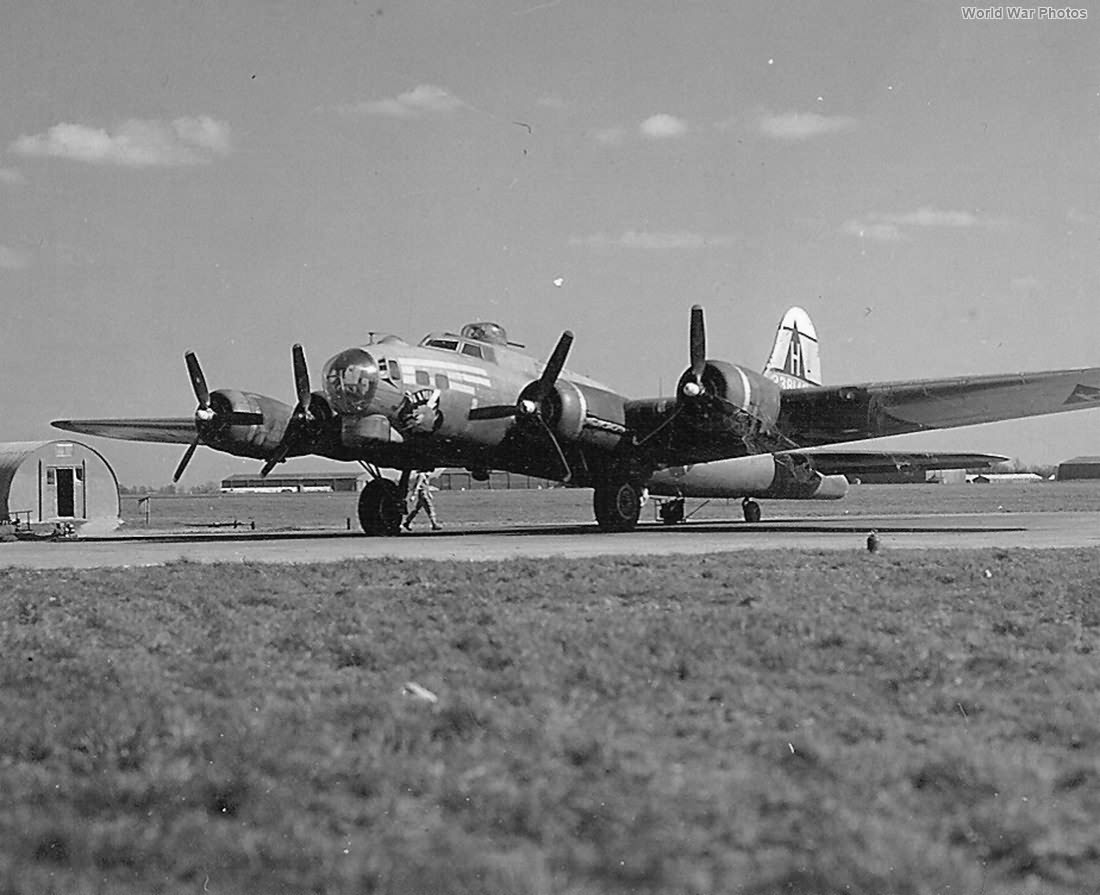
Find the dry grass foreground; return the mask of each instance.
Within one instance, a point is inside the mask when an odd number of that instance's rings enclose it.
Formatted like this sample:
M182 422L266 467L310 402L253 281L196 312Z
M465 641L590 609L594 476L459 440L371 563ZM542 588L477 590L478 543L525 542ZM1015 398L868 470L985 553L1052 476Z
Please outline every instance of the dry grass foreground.
M499 893L506 895L633 893L1079 893L1100 881L1100 652L1100 554L1093 551L953 551L947 555L777 552L728 556L477 563L370 562L294 567L178 564L149 570L5 572L0 603L0 793L0 892L13 893ZM436 704L401 691L411 680L438 695Z

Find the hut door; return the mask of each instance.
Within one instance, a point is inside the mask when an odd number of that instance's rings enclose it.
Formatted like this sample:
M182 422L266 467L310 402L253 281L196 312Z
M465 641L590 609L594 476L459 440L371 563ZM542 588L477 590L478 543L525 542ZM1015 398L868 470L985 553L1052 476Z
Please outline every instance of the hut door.
M58 467L56 471L56 480L57 516L62 517L75 517L75 472L74 468Z

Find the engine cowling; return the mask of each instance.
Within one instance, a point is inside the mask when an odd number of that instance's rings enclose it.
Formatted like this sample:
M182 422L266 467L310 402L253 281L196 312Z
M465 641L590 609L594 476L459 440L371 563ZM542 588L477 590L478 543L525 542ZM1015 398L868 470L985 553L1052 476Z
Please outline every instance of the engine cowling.
M710 432L744 432L750 429L770 429L778 418L780 407L780 389L776 383L749 368L721 361L708 360L698 381L690 367L681 377L677 388L678 402L682 405L684 419L695 427Z
M561 439L592 445L605 450L613 450L626 435L625 399L615 393L591 386L558 380L544 399L539 411L543 419L555 434ZM534 389L537 383L531 383L518 398L520 408Z
M760 454L750 456L664 469L653 474L646 485L653 495L714 498L725 497L749 497L783 499L840 499L848 492L848 482L844 475L822 475L800 457L789 455Z
M210 393L210 404L214 411L211 421L196 421L200 436L207 445L234 455L266 460L278 448L291 416L293 409L285 403L263 395L232 389L219 389ZM232 412L261 414L263 422L251 425L231 425L224 422Z

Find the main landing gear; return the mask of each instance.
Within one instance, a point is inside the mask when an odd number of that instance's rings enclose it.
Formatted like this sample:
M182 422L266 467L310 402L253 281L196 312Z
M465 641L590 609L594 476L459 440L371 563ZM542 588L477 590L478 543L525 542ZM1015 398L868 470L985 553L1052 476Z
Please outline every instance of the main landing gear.
M642 490L640 486L631 481L611 480L595 484L593 507L597 523L601 530L607 532L626 532L634 529L640 516Z
M367 483L361 492L358 503L358 516L362 529L367 535L378 536L397 535L404 515L405 503L401 496L399 486L389 479L379 478Z
M394 536L399 534L406 507L406 501L411 472L405 469L401 476L400 482L396 483L378 474L367 483L360 494L358 505L358 518L363 531L369 536Z

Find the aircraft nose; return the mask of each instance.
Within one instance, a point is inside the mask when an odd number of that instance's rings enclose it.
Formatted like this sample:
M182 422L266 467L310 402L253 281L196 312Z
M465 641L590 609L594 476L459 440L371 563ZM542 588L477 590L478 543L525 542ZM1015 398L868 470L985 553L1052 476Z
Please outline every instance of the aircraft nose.
M353 414L366 412L377 389L379 378L378 364L368 352L360 348L349 348L327 361L323 373L325 394L331 405L340 413Z

